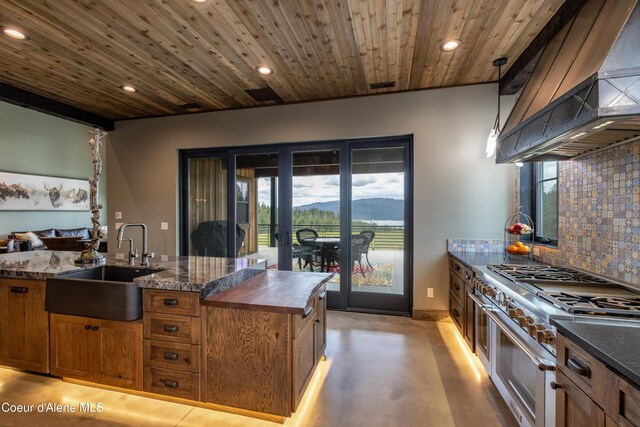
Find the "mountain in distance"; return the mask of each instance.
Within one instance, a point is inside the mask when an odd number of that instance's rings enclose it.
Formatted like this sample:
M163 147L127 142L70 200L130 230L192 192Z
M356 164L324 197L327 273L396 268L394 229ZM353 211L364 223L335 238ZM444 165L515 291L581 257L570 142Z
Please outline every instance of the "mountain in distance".
M404 201L399 199L387 198L369 198L354 200L352 204L352 216L354 220L375 221L391 220L400 221L404 220ZM307 210L315 208L322 210L329 211L339 214L340 206L340 201L330 201L326 202L319 202L293 207L296 209L303 210Z

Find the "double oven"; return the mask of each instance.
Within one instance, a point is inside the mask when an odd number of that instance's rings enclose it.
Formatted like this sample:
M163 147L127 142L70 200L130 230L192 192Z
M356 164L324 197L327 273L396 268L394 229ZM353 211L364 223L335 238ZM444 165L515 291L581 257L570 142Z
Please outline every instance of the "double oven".
M570 267L536 264L494 264L474 268L474 293L470 296L475 304L475 344L477 355L516 419L521 426L555 426L555 391L550 387L555 378L555 327L549 323L551 319L579 319L597 316L616 317L636 321L640 319L640 290L636 287Z
M549 386L555 379L555 364L540 347L531 342L531 338L524 331L513 328L509 318L492 303L476 294L472 297L476 303L475 322L477 355L516 419L521 426L555 426L555 393Z

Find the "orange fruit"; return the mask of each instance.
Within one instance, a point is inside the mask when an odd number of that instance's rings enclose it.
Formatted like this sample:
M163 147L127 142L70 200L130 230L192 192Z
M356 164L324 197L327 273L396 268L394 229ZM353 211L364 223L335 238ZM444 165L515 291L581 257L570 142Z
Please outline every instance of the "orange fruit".
M510 245L507 247L507 251L512 254L517 254L519 253L519 249L518 246L514 245Z
M518 248L518 253L521 254L528 254L530 251L529 247L523 245Z

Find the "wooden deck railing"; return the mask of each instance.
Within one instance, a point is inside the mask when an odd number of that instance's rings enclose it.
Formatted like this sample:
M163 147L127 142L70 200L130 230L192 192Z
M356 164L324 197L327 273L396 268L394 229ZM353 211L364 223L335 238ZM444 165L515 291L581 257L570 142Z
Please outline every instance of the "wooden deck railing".
M375 238L370 247L374 249L404 249L404 226L364 225L352 225L352 233L357 234L365 230L373 230L376 234ZM305 224L295 224L293 227L294 241L296 230L304 228L310 228L315 230L320 237L338 237L340 234L339 225L329 224L320 225L316 224L309 225ZM269 246L270 224L258 224L258 242L259 246Z

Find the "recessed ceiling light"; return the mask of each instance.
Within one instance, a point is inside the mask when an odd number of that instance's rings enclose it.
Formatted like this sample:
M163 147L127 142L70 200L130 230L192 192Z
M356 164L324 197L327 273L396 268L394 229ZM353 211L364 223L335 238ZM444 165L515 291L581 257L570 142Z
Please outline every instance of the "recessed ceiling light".
M120 88L126 92L130 93L134 93L138 91L136 88L131 85L121 85Z
M195 3L202 4L207 3L211 0L191 0Z
M258 66L257 68L256 66L256 71L260 74L264 76L272 75L273 71L270 67L264 66Z
M20 30L14 27L3 27L3 33L8 36L14 39L24 41L29 39L29 37Z
M461 45L461 41L456 39L452 39L454 40L448 40L441 44L440 49L445 52L453 51Z

